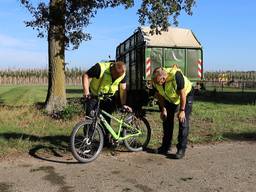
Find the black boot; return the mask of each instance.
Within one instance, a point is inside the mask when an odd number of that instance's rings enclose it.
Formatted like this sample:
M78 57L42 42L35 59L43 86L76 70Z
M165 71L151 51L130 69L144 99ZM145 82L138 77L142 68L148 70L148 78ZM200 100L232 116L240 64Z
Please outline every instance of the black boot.
M176 155L176 159L182 159L185 155L185 149L178 149Z
M167 155L171 153L171 149L169 149L165 147L162 146L160 147L156 149L155 148L155 153L158 154L160 154Z

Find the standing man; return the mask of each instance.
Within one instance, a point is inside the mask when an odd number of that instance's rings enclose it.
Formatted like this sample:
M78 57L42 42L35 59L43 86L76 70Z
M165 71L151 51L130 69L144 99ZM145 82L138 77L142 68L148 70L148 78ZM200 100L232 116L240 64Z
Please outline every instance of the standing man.
M86 110L86 115L90 115L90 112L96 108L97 100L92 98L91 96L96 96L100 93L108 93L112 94L112 99L110 100L101 101L101 104L100 108L103 109L109 113L112 113L115 108L114 95L119 89L120 95L120 101L122 106L131 112L131 108L125 105L127 96L126 91L126 68L124 63L120 61L116 62L104 62L98 63L91 67L87 72L83 74L82 80L83 90L83 95L87 101ZM105 142L104 140L105 145L109 145L109 135L105 135ZM105 116L106 120L110 123L110 118Z
M154 70L152 77L154 87L157 91L156 96L159 102L160 116L163 121L163 132L162 145L158 148L156 152L160 154L168 154L170 149L173 135L174 121L175 112L179 111L177 115L179 122L179 128L177 149L176 158L180 159L184 157L186 149L189 130L189 116L192 110L193 95L193 91L192 84L182 73L180 69L175 66L171 68L165 68L159 67Z

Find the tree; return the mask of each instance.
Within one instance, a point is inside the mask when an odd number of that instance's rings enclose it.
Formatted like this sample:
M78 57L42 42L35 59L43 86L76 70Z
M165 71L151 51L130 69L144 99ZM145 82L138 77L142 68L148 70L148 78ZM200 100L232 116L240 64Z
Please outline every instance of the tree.
M36 6L28 0L20 0L22 4L26 7L33 17L33 20L25 22L26 26L38 30L38 37L47 37L48 41L49 71L48 89L46 101L45 102L47 111L51 113L62 110L66 104L65 81L65 50L70 48L77 49L82 41L86 41L91 39L91 35L84 31L88 25L92 17L95 17L97 10L110 7L114 8L123 5L126 9L134 6L134 0L49 0L47 4L45 0L41 0ZM166 30L170 23L177 25L178 23L177 18L183 9L188 15L192 15L192 8L195 4L195 0L141 0L141 6L137 12L139 16L139 21L142 25L149 24L153 32L160 33L161 30ZM169 17L172 16L173 21L169 23Z

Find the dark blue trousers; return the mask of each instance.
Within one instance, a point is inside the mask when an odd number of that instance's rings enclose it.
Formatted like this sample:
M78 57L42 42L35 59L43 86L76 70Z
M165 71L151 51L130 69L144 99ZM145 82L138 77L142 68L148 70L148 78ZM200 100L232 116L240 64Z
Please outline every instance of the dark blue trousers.
M174 124L175 114L178 110L178 105L176 105L165 100L164 105L167 110L167 117L165 121L163 123L163 129L162 148L165 150L169 150L171 146L173 135ZM194 98L193 89L187 96L186 100L185 113L186 120L183 123L179 122L178 142L176 146L179 151L179 149L186 150L188 140L189 128L189 117L191 113L192 110L193 96Z
M112 114L116 108L116 105L114 101L114 98L113 98L106 100L102 100L100 103L100 108L104 110L110 114ZM90 116L91 111L96 109L97 105L97 99L93 99L89 100L86 104L86 115L89 115ZM110 123L111 119L108 116L104 115L103 115L108 123Z
M104 100L102 100L100 104L100 108L104 110L110 114L112 114L116 108L116 107L113 97L112 99ZM86 115L92 116L91 115L91 111L96 109L97 105L97 100L95 99L90 99L86 104ZM102 131L104 131L104 144L105 146L109 145L109 135L110 135L106 128ZM111 123L111 118L103 114L104 117L109 124Z

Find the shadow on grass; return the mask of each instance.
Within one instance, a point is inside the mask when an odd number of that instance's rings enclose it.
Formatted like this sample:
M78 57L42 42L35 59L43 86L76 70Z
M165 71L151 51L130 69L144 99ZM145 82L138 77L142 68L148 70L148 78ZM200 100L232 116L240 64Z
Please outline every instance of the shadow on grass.
M3 105L4 104L4 100L0 97L0 105Z
M223 137L226 138L230 140L237 141L256 141L256 132L249 132L247 133L225 133L224 132Z
M82 96L83 90L81 89L74 89L68 88L70 89L66 89L66 93L71 94L81 94Z
M240 105L241 104L245 104L256 105L256 92L225 92L207 91L202 91L195 94L195 100L202 101L218 103L227 104L236 104Z
M36 102L34 105L37 110L41 110L45 108L45 102Z
M69 141L70 137L65 135L46 136L42 136L42 137L38 136L21 133L16 133L10 132L8 133L2 133L0 134L0 138L2 138L6 140L20 140L32 142L40 142L41 144L36 145L28 151L29 155L30 155L35 158L51 162L60 163L71 164L78 163L77 161L73 161L67 160L66 161L57 159L56 158L64 157L62 156L68 153L66 152L69 151Z

